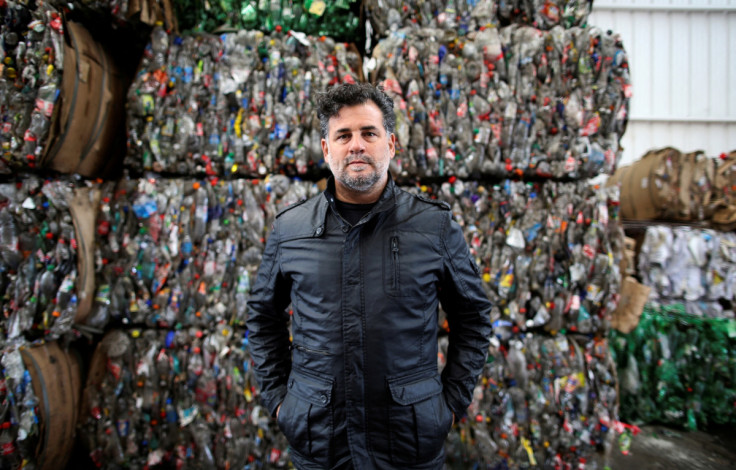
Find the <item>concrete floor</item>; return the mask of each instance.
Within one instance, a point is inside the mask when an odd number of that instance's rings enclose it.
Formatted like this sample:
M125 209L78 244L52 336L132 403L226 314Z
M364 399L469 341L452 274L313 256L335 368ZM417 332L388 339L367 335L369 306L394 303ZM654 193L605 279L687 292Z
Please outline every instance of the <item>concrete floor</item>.
M688 431L656 425L649 425L641 427L641 433L634 437L631 444L629 456L614 452L611 463L611 470L707 470L736 469L736 430L727 427L715 428L707 432L699 431Z
M623 455L615 448L610 461L610 470L736 470L736 430L725 427L712 429L707 432L701 431L692 432L658 425L641 426L641 433L633 437L628 455ZM97 470L90 460L86 452L77 444L74 453L65 470Z

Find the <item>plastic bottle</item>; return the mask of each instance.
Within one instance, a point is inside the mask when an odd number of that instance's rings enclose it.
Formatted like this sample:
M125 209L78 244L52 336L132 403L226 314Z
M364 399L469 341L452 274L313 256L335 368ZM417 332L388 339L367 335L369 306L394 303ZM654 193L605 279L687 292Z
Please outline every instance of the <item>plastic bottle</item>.
M11 428L13 426L5 426L11 423L6 420L0 431L0 451L3 457L4 465L6 464L8 468L20 468L22 458L16 444L16 438L15 434L16 430Z
M0 255L5 263L13 269L17 268L22 259L22 255L18 250L18 229L11 213L7 210L3 210L0 214Z

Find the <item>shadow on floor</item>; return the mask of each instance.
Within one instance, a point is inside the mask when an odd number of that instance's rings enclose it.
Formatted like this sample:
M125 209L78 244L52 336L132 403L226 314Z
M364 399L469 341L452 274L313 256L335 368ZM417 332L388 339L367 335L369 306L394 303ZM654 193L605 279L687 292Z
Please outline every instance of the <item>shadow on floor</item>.
M705 431L689 431L658 425L648 425L641 427L641 433L632 439L629 455L624 455L615 450L611 460L611 470L707 470L736 469L736 434L732 427L718 427Z

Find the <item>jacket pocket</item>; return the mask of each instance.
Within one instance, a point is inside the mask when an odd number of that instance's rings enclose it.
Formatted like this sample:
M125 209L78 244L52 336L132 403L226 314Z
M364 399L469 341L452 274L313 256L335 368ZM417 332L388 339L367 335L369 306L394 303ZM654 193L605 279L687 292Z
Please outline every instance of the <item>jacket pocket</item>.
M388 238L388 246L384 248L386 252L384 264L384 284L385 290L388 295L399 297L409 295L409 292L402 288L402 247L401 240L396 234Z
M330 445L334 434L332 401L333 389L333 380L308 373L300 369L293 368L287 383L287 394L281 406L278 416L278 424L289 443L297 452L323 466L328 467L330 463L331 450Z
M444 442L452 424L452 414L448 407L442 394L443 387L438 375L432 370L431 376L425 377L415 373L411 375L389 380L388 386L391 397L389 420L390 447L391 457L395 464L410 465L422 463L435 459L443 449Z

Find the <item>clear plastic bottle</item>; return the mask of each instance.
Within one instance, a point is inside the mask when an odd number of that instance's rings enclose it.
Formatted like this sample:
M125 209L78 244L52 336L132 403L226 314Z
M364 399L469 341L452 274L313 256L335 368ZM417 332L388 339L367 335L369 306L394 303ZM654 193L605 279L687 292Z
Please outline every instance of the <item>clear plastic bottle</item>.
M155 26L151 34L151 40L150 44L153 56L152 63L152 68L155 70L166 67L169 45L169 36L162 26Z
M56 317L53 324L50 329L50 337L58 337L70 331L75 319L77 312L77 298L74 281L76 278L76 271L73 271L62 280L56 297L54 315Z
M18 249L18 231L15 220L9 210L5 209L0 212L0 255L5 263L13 269L17 268L22 259L22 255Z
M21 467L22 456L21 456L16 444L16 436L17 430L12 426L10 426L10 421L5 421L0 431L0 451L3 458L3 468L13 469Z
M208 213L208 197L206 189L197 182L194 197L194 217L191 235L193 243L198 245L202 243L205 234L207 229Z

